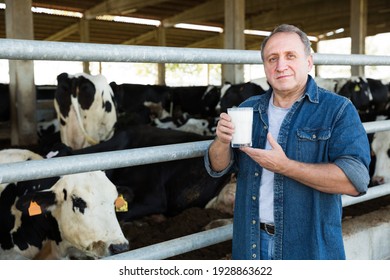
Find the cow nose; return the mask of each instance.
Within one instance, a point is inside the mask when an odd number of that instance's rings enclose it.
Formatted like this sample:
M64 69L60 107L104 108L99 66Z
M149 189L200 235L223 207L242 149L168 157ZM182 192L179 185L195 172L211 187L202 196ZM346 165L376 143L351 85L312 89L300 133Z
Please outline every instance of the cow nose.
M121 244L112 244L109 246L109 250L112 255L118 254L129 250L129 244L127 243L123 243Z

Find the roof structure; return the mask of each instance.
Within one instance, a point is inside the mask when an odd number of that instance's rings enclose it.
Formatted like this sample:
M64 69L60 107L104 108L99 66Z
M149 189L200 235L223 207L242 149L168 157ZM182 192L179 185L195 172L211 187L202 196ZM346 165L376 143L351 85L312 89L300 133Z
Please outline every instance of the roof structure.
M32 0L33 11L34 40L42 40L72 42L80 42L81 38L79 26L81 19L87 19L89 27L89 42L94 43L158 46L158 26L165 26L165 46L177 47L223 48L223 33L177 28L177 24L183 23L212 26L223 30L225 21L224 6L224 0L87 0L78 1L70 0ZM245 0L245 29L252 30L270 31L277 25L281 23L288 23L296 25L303 29L308 35L316 37L320 40L349 37L351 21L350 14L351 2L356 0L273 0ZM369 0L367 4L367 37L380 33L390 32L390 2L386 0ZM245 34L245 49L259 49L262 38L256 35ZM128 17L143 19L156 20L156 25L141 24L128 22L113 21L115 15L117 20L129 21ZM62 10L75 13L67 16L50 14L35 8ZM0 27L0 38L6 38L4 23ZM5 10L0 8L0 22L5 22Z

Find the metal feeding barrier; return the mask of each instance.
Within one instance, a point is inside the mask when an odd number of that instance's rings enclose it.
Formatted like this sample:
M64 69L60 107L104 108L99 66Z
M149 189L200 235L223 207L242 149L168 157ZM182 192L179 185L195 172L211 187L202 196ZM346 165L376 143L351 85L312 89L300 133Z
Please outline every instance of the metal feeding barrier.
M132 62L177 63L262 64L260 51L215 49L133 46L83 43L70 43L7 39L0 39L0 59L79 61ZM186 143L99 153L84 155L78 155L34 161L0 164L0 183L20 181L98 170L103 170L131 166L203 156L211 141L201 141L197 142ZM106 258L119 260L134 259L163 259L226 241L232 238L232 225L227 225L218 228L193 234L131 251ZM319 54L314 54L314 64L322 65L390 65L390 56L355 55ZM343 207L369 200L390 194L390 184L383 185L369 188L366 195L359 197L342 196ZM363 123L367 133L390 130L390 120Z

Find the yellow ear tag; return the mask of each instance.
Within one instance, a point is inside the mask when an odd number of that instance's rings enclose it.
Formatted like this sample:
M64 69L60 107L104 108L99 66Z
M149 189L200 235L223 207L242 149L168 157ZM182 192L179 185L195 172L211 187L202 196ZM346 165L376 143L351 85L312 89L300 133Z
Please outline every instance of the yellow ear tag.
M42 212L41 208L37 202L33 201L31 201L29 206L28 211L30 216L34 216L37 215L42 214Z
M115 208L116 212L127 212L128 210L128 205L127 201L122 197L124 196L120 194L115 201Z
M360 91L360 87L357 83L357 85L355 85L354 90L355 92L359 92Z

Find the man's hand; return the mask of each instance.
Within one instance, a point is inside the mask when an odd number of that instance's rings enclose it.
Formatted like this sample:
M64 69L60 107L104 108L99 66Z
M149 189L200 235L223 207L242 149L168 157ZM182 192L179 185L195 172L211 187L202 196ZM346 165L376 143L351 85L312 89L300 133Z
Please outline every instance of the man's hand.
M245 147L239 148L249 156L261 166L266 169L275 173L283 174L283 171L285 171L290 160L287 157L285 153L281 147L276 141L270 133L268 133L267 138L272 148L271 150L258 149L249 147Z
M231 121L231 117L226 113L220 113L220 118L217 125L216 132L217 140L224 144L230 144L231 141L233 137L234 130L234 126L232 122Z

